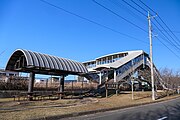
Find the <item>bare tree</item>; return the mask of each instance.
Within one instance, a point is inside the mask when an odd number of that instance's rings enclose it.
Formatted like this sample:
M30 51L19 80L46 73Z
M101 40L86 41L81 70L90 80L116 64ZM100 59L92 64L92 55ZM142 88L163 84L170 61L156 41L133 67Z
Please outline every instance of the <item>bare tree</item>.
M160 70L160 73L162 77L164 82L167 84L168 90L171 89L171 90L175 90L179 87L177 86L180 86L180 70L174 72L172 69L166 68L164 68Z

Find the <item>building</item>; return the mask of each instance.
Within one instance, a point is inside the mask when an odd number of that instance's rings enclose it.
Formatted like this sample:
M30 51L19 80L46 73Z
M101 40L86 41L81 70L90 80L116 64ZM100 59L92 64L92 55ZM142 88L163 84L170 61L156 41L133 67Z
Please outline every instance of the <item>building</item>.
M3 69L0 69L0 81L3 81L7 82L8 78L14 76L19 76L19 72L7 71Z

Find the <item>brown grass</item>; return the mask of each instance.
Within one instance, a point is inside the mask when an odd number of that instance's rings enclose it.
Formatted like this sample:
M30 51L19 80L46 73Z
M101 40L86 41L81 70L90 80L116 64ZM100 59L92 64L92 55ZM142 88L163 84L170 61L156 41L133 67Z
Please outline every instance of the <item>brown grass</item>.
M0 119L3 120L10 120L8 119L15 120L23 120L27 119L44 118L50 116L54 116L67 114L74 113L89 111L100 109L105 109L118 107L118 108L137 105L147 103L153 102L151 99L151 92L135 92L134 95L134 100L131 99L131 95L130 93L122 94L117 95L119 96L114 95L108 98L84 98L83 100L77 99L57 100L53 101L49 100L43 101L23 102L17 102L11 101L10 103L8 98L6 102L5 99L1 100L0 98L0 106L1 104L0 111ZM161 98L163 99L155 100L158 101L165 100L180 96L180 95L175 95L177 96L172 96ZM6 110L2 110L2 108L6 108L9 108ZM5 105L2 107L2 103L3 104Z

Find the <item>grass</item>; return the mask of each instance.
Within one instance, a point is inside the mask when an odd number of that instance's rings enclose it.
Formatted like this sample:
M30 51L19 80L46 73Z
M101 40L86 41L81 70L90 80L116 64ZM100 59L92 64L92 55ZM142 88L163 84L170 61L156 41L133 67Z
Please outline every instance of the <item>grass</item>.
M0 102L8 102L13 100L13 98L0 98Z
M21 120L32 119L45 118L49 116L55 116L68 114L88 111L113 108L123 108L128 106L132 106L141 104L155 102L151 100L151 92L135 92L134 95L134 100L131 99L131 95L130 93L122 94L117 95L119 96L114 95L108 98L94 98L74 99L69 99L57 100L51 101L53 100L38 101L34 101L30 102L28 101L14 102L12 98L10 99L0 99L0 119L3 120L10 120L8 119L15 120ZM166 97L156 100L157 101L165 100L180 96L180 95L173 95L175 96L170 96ZM158 96L164 95L163 91L162 93L158 93ZM2 108L8 108L3 110L2 109Z

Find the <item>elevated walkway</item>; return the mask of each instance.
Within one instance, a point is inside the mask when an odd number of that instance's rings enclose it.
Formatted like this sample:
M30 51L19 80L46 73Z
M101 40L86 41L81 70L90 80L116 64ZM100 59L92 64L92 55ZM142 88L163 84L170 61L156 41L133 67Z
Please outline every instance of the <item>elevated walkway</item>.
M108 55L103 56L95 59L95 60L82 63L87 67L87 68L89 72L88 75L89 79L94 81L99 82L99 89L105 87L105 84L112 83L113 81L113 84L118 84L125 80L127 83L131 84L131 82L132 76L137 78L137 82L147 82L151 87L151 81L149 77L149 79L145 79L144 77L139 74L139 70L144 71L142 72L150 71L150 62L148 54L141 50L136 50L138 51L131 51L116 53ZM156 83L157 84L163 87L163 89L167 89L167 84L163 81L161 76L160 75L154 64L155 81ZM145 74L149 74L151 72L149 72Z

